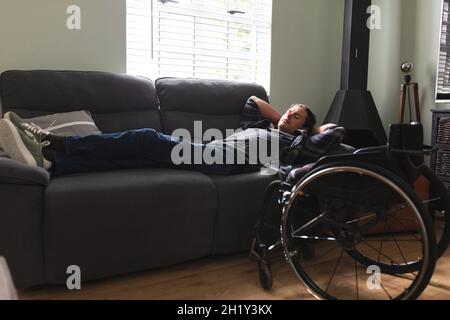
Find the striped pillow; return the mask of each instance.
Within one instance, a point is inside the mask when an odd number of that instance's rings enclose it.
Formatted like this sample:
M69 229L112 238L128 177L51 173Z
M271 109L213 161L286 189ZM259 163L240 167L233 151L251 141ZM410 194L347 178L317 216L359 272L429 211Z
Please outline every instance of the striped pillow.
M60 113L32 118L26 119L22 119L26 122L30 122L59 136L84 136L101 134L101 132L96 125L91 115L88 111L73 111L75 112Z

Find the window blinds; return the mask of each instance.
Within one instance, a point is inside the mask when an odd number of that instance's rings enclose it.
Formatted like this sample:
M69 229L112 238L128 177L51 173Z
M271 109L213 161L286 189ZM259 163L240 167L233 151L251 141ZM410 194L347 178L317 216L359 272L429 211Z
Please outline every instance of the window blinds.
M450 29L449 12L450 0L444 0L443 3L442 20L441 29L440 48L438 65L437 86L437 101L450 100Z
M271 16L273 0L127 0L128 11L127 16L128 72L153 78L169 76L178 77L210 78L249 81L260 83L268 90L270 85Z

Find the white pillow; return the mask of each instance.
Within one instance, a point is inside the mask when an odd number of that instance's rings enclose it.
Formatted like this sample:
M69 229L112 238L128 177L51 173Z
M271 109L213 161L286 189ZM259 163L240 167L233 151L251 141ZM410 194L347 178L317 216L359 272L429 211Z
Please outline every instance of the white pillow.
M80 136L97 135L102 133L96 125L91 115L88 111L73 111L75 112L58 113L50 115L31 118L27 119L22 119L26 122L30 122L35 124L43 129L45 129L56 135L63 136Z

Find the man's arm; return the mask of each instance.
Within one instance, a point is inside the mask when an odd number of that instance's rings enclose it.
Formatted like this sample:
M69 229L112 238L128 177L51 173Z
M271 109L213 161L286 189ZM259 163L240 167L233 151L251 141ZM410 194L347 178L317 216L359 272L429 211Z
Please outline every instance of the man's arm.
M258 107L260 113L262 118L265 119L269 120L273 123L276 128L282 116L281 115L272 105L261 99L255 96L253 96L249 99L253 100Z

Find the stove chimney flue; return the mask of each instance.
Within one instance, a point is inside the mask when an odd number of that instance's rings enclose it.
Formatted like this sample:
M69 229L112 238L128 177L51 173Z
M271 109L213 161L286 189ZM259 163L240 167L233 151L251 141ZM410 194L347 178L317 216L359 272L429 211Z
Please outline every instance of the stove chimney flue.
M370 30L367 23L370 15L371 0L345 0L344 32L342 56L340 92L338 91L333 101L325 121L327 123L336 123L345 127L347 131L347 139L343 142L358 148L374 146L386 144L387 139L385 131L372 96L371 92L367 90L369 57Z

